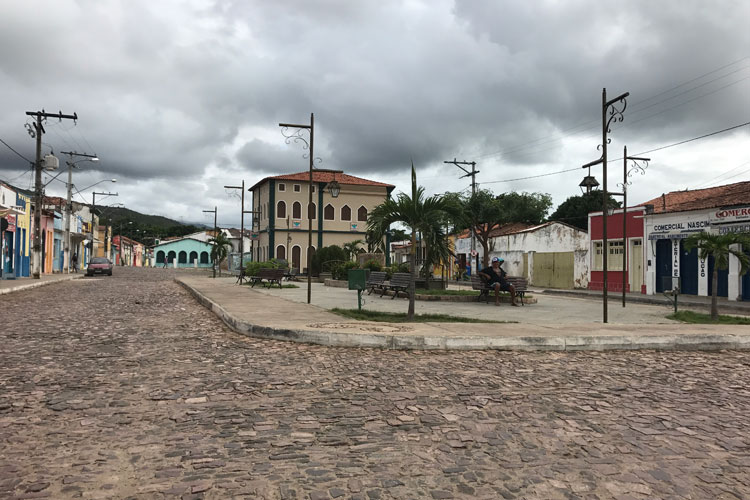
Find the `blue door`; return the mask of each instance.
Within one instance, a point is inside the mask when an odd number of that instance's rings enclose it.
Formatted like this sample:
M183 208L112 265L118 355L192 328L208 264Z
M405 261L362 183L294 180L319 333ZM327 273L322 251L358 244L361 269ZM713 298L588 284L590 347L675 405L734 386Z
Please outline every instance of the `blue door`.
M666 282L668 277L671 281L672 271L672 263L671 259L672 241L668 239L661 239L656 241L656 289L657 293L663 292L666 289L671 289L671 282L670 280L667 287L664 286L665 280Z
M681 287L681 293L696 295L698 294L698 252L697 248L694 248L689 252L684 249L684 243L681 239L680 244L680 265Z
M718 274L718 279L717 296L724 297L728 297L728 269L719 269ZM713 256L710 255L708 265L708 293L710 297L713 292L713 282L714 260Z

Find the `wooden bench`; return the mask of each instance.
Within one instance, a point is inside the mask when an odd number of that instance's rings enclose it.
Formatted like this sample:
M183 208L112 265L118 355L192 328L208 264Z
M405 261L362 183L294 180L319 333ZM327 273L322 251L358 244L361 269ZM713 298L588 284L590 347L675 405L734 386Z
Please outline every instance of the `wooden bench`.
M402 291L409 295L409 288L411 280L411 273L394 273L391 278L387 285L384 285L383 294L385 293L386 289L394 292L392 299L396 297L400 291Z
M369 289L368 296L376 289L384 290L385 286L384 284L387 273L383 271L374 271L370 273L366 283L366 288Z
M525 294L528 290L528 281L525 277L506 276L506 281L515 287L516 295L520 300L522 305L525 305L524 300ZM489 291L494 291L494 288L490 287L481 277L477 275L471 276L472 288L474 290L479 290L480 294L478 299L480 302L483 298L488 304L490 295Z
M285 273L285 269L264 269L266 268L258 270L258 275L250 277L252 281L251 287L253 287L257 284L260 283L264 286L268 285L270 287L275 283L279 285L280 288L283 288L281 282L283 278Z

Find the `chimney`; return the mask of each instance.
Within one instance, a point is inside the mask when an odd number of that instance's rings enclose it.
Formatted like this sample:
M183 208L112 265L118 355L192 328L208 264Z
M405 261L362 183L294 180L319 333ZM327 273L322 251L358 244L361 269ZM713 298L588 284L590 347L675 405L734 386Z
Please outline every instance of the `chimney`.
M663 211L666 211L666 198L664 193L663 192L662 197Z

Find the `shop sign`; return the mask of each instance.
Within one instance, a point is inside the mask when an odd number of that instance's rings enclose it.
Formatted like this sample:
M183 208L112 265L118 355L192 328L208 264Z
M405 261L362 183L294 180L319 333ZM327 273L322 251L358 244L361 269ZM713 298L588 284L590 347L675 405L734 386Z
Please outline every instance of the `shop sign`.
M745 207L718 209L711 214L711 220L712 224L720 224L742 222L750 222L750 206L745 206Z
M677 240L673 240L672 245L672 278L680 278L680 242Z
M722 234L737 233L750 233L750 222L742 224L735 224L720 226L718 226L719 234L724 235Z
M8 227L7 227L6 231L11 232L15 232L16 228L16 215L14 214L10 214L5 217L5 218L8 223Z
M711 224L711 220L696 220L692 221L682 221L673 223L657 224L654 225L648 237L649 240L668 239L684 239L695 233L705 231L709 231Z

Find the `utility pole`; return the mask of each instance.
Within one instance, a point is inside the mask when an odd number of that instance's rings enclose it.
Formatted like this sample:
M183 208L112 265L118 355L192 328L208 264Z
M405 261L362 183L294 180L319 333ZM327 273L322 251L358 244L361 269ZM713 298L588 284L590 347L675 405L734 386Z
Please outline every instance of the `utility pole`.
M33 125L34 130L32 136L36 138L35 186L34 219L34 230L32 247L33 251L32 268L33 279L41 279L42 249L41 217L43 197L42 190L42 161L41 156L42 136L45 131L42 124L42 120L48 118L71 119L75 122L78 118L76 112L72 115L67 115L60 112L56 114L52 113L46 113L43 108L42 111L32 112L26 112L26 115L37 118Z
M90 161L95 162L99 161L98 155L91 155L83 153L61 151L62 154L68 155L70 159L66 163L68 167L67 197L66 212L64 239L64 271L69 274L70 270L70 230L72 215L72 170L77 162L73 162L73 156L83 157L84 159L78 161Z
M466 173L458 178L471 177L472 196L474 196L476 192L476 183L475 178L477 173L480 173L475 169L476 165L476 162L457 161L455 157L453 161L444 161L444 164L453 164L464 172ZM478 267L478 253L475 260L475 248L476 246L474 228L470 229L471 244L470 263L471 275L474 275ZM471 172L462 166L463 165L471 165Z
M209 213L213 212L214 214L214 238L215 240L218 235L217 226L217 207L215 206L216 207L212 210L203 210L204 213ZM213 278L217 277L216 276L216 260L214 257L213 262ZM216 247L216 243L214 243L214 247ZM216 254L216 250L214 253Z

